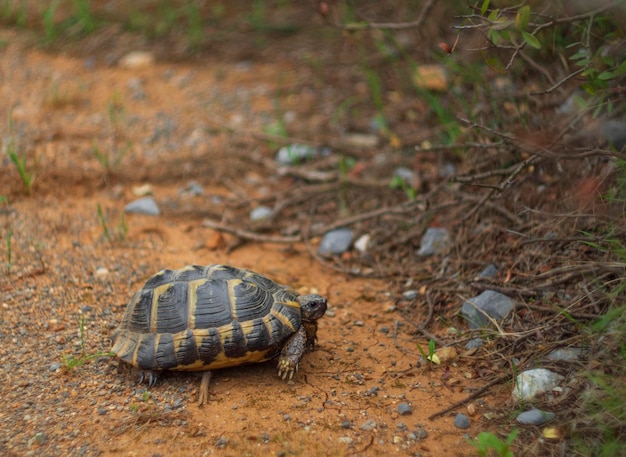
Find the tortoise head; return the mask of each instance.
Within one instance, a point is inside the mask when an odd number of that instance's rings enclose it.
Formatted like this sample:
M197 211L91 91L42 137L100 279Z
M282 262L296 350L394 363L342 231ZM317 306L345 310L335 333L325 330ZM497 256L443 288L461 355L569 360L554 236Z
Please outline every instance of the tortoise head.
M327 299L317 294L299 295L298 300L301 306L302 320L306 322L314 322L321 318L324 314L327 308Z

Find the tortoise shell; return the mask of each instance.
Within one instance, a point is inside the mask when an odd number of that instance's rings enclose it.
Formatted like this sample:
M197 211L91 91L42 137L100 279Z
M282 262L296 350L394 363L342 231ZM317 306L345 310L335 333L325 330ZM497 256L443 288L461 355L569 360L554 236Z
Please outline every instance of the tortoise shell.
M120 325L114 333L112 351L125 362L144 370L204 371L269 360L279 354L290 338L295 341L295 332L305 334L286 351L294 361L279 361L293 374L304 348L314 345L317 321L326 311L326 300L318 295L300 295L292 288L282 285L254 272L223 265L197 266L193 265L177 270L163 270L150 278L131 300Z

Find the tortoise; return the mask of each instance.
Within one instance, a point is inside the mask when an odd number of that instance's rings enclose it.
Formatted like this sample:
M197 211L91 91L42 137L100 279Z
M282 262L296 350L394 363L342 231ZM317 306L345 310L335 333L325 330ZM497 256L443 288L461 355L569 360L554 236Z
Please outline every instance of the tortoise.
M284 379L292 378L305 351L312 349L316 340L317 322L327 310L327 299L317 294L301 295L291 288L277 283L255 272L224 265L203 266L191 265L177 270L163 270L151 277L130 301L120 325L112 335L112 351L122 360L142 370L141 383L146 373L150 387L156 382L156 372L165 370L176 371L203 371L199 400L200 405L207 401L211 370L266 361L278 356L278 375Z

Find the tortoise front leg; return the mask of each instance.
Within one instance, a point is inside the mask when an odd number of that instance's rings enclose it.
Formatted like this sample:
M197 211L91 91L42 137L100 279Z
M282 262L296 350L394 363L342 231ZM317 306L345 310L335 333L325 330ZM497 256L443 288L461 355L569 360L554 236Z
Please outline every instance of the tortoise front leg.
M305 328L301 326L296 333L289 337L282 349L278 363L278 376L284 379L292 379L294 374L298 369L298 365L303 355L304 351L307 346L307 336Z

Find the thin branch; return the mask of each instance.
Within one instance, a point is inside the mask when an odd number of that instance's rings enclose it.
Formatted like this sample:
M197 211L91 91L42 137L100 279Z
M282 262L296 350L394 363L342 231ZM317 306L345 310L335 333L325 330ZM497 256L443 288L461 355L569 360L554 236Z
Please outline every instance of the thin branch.
M349 31L368 29L392 29L397 30L411 28L419 28L422 24L426 17L426 16L433 6L435 2L434 0L429 0L422 9L419 16L415 21L404 23L376 23L367 21L355 24L335 24L336 26L345 30L351 30Z

